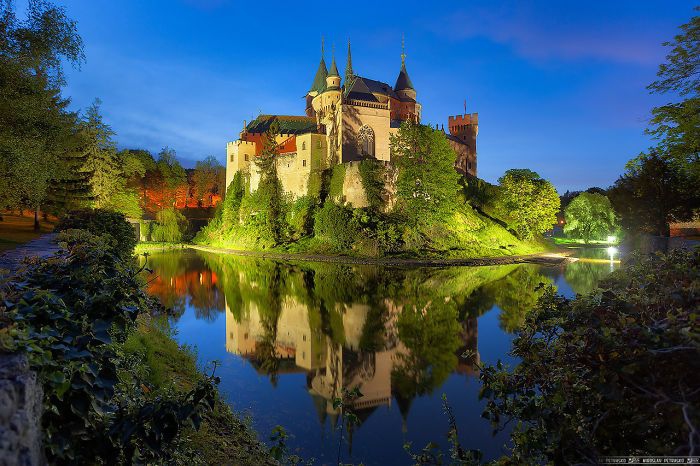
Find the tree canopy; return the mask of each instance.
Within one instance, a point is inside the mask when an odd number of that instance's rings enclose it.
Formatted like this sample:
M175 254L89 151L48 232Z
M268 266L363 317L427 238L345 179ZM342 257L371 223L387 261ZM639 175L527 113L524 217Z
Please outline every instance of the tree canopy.
M418 125L407 121L402 124L397 134L391 136L391 154L398 170L398 175L396 183L397 208L408 218L420 223L443 218L454 211L457 195L460 189L459 177L454 168L456 155L443 133L424 125Z
M503 217L508 220L509 227L513 229L520 239L529 239L550 229L556 222L556 215L560 207L560 199L554 186L548 181L541 178L537 173L527 169L510 169L499 180L500 187L498 207Z
M565 210L566 223L564 227L565 234L566 233L582 239L587 243L592 239L604 239L615 232L617 228L617 223L615 213L609 199L605 196L601 194L593 194L584 192L580 194L571 201Z

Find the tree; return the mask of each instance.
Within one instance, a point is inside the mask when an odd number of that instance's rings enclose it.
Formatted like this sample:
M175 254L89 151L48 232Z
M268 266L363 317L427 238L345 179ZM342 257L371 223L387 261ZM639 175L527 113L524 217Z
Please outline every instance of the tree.
M607 236L615 232L617 228L616 216L609 199L605 195L599 194L592 194L584 192L573 199L566 208L565 212L566 224L564 228L565 233L570 234L583 239L586 244L592 239L603 239Z
M93 200L95 208L105 208L114 194L118 191L121 179L121 172L116 159L116 145L112 139L114 133L109 125L104 122L100 110L101 101L97 98L87 110L81 122L81 134L83 141L83 150L85 154L85 163L83 170L89 173L89 183L92 189Z
M397 208L415 222L428 222L432 219L441 219L452 213L456 205L457 194L460 189L459 176L454 169L456 156L443 133L424 125L418 125L409 121L402 123L397 135L392 135L390 140L392 157L398 169L398 175L396 184Z
M509 225L520 239L529 239L550 229L556 222L556 215L560 207L560 200L555 188L549 181L543 179L536 173L527 169L510 169L499 180L500 188L499 199L497 203L502 215L509 220Z
M255 159L254 163L261 176L256 194L260 205L264 208L265 223L274 245L280 244L284 238L283 190L281 182L278 176L276 161L279 153L279 147L277 143L277 138L279 134L279 124L275 118L270 124L263 137L261 153Z
M700 196L697 189L700 180L700 16L693 16L690 21L680 27L681 33L663 45L672 48L666 58L667 62L660 65L657 75L659 79L649 85L648 89L653 93L669 94L683 98L680 102L671 102L653 109L650 127L646 132L659 141L658 146L646 154L641 154L628 165L627 173L618 182L618 199L630 197L635 206L620 206L631 212L626 219L627 227L639 222L642 229L664 236L668 236L668 227L665 223L672 220L687 220L697 213L700 206ZM660 176L659 182L662 186L654 187L652 176ZM663 197L659 203L651 201L655 192ZM635 222L635 217L642 217L643 221Z
M156 165L160 178L160 194L162 201L160 207L163 208L174 206L176 202L178 194L187 189L187 179L186 172L177 159L175 151L166 146L160 152Z
M686 218L692 215L693 197L697 198L696 190L686 172L666 157L653 152L641 156L628 163L626 171L615 183L609 191L609 196L625 230L632 232L642 232L660 236L669 236L669 221Z
M689 171L692 178L700 181L700 16L694 16L688 23L681 26L681 32L673 40L662 45L672 48L666 58L668 63L661 64L657 75L659 79L647 87L653 93L665 94L670 93L684 98L681 102L669 103L653 109L651 125L647 132L660 141L657 151L668 157L675 163ZM695 7L696 11L700 11L700 7Z
M208 156L202 161L197 161L193 174L194 190L195 197L200 205L210 204L205 201L205 196L209 194L214 194L223 191L223 186L225 182L225 168L220 164L216 158L212 156Z
M70 113L66 111L67 101L61 98L59 88L63 83L62 64L64 60L78 67L84 59L81 39L77 32L76 23L67 17L63 8L56 7L44 0L29 0L26 21L17 20L12 2L5 1L0 4L0 196L3 200L3 206L29 206L35 209L35 230L39 227L39 206L46 201L52 181L60 174L61 155L69 144L72 125L74 121Z

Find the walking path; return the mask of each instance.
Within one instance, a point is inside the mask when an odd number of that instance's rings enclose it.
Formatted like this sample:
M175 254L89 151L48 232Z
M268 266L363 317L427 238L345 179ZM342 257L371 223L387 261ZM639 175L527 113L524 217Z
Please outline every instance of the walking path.
M482 266L495 265L503 265L523 263L533 263L543 265L559 265L573 260L564 253L541 253L537 254L491 257L442 259L420 258L374 258L309 254L252 251L238 250L196 245L185 245L190 248L204 251L242 256L257 257L269 259L277 259L293 261L327 262L349 264L363 264L412 267Z
M16 272L20 268L22 260L27 257L37 257L44 258L50 256L59 250L58 246L54 241L56 234L50 233L10 250L5 251L0 253L0 276L7 271L11 274Z

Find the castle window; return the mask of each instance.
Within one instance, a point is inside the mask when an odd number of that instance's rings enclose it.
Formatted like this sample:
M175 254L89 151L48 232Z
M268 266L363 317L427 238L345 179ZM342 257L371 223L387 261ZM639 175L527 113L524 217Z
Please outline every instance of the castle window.
M234 160L234 153L231 153L230 157L230 161L233 162Z
M471 170L472 168L472 162L468 162L468 169Z
M306 159L302 160L302 166L305 167L306 167L306 160L304 160Z
M302 142L302 150L306 150L306 146L305 142Z
M358 149L361 155L371 157L375 157L375 137L374 132L371 127L367 125L363 125L359 130L357 139L358 145Z
M245 161L249 161L249 155L247 154L245 154Z

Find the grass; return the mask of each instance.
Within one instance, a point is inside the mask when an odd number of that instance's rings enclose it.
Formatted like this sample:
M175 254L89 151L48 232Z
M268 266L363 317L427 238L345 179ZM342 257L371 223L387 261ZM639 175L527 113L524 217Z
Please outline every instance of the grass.
M552 237L554 244L559 245L567 245L590 246L602 246L617 245L620 241L611 242L606 241L608 240L589 240L587 244L583 239L579 238L574 238Z
M148 381L152 384L156 393L162 390L188 391L204 376L196 364L196 354L191 348L179 345L174 339L167 318L152 318L148 316L141 316L136 330L128 338L123 347L124 352L131 356L138 356L146 368ZM190 428L184 433L185 447L196 451L203 464L270 465L275 464L266 448L258 439L253 429L233 413L225 401L219 398L216 402L213 410L204 415L199 431Z
M185 247L183 243L156 242L139 242L136 246L134 251L136 255L137 254L148 251L158 251L176 249L181 249Z
M44 234L52 232L55 224L54 220L44 221L40 220L40 231L34 231L33 227L34 223L33 215L22 215L2 213L3 220L0 223L0 251L11 249L35 239Z

